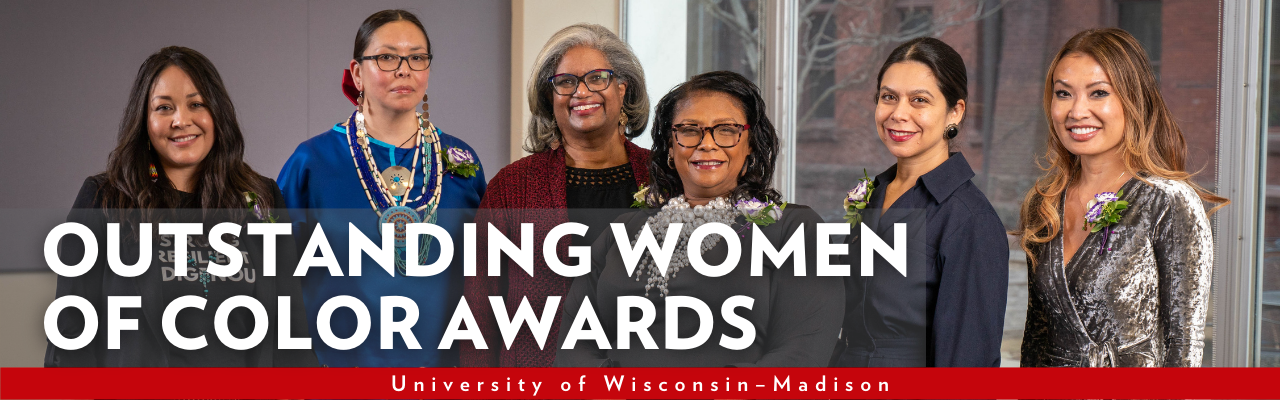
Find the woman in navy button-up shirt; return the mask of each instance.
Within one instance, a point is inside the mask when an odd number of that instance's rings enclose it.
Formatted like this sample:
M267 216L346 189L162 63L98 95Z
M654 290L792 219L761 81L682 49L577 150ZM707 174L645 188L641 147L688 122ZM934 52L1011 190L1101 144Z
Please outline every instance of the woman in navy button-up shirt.
M868 205L861 211L863 222L889 244L903 246L893 242L895 223L905 223L907 234L906 276L881 257L874 257L873 276L852 276L846 280L846 314L843 327L843 351L837 356L836 365L845 367L998 366L1008 282L1008 246L1003 225L984 194L969 180L975 175L962 154L949 152L950 141L957 135L964 116L967 81L963 59L949 46L934 38L918 38L896 48L885 63L878 77L875 118L880 139L899 162L874 178L873 189L864 199ZM855 226L849 261L857 272L861 245Z

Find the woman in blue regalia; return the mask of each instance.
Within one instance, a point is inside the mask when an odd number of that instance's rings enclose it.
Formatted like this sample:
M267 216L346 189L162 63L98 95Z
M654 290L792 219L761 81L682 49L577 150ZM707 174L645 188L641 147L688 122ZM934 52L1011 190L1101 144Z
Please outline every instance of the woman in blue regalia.
M358 32L348 75L344 74L344 91L357 107L355 111L332 129L300 144L281 171L278 180L295 224L294 233L300 247L305 248L317 225L322 227L344 276L335 276L323 268L310 268L303 281L307 315L316 338L312 343L321 364L332 367L445 367L458 365L457 349L436 350L447 322L461 296L462 271L454 266L430 277L406 276L405 224L426 221L443 227L458 242L463 224L471 221L487 185L478 158L468 144L432 126L425 102L432 58L430 41L416 15L402 10L384 10L367 17ZM365 253L360 276L351 276L348 264L348 224L352 224L374 243L381 245L380 223L394 223L396 236L395 266L391 274ZM381 297L402 296L416 303L417 313L394 308L393 321L404 321L409 314L412 335L396 334L385 347L380 336ZM337 296L351 296L363 302L368 315L357 317L358 312L345 307L322 313L323 303ZM419 264L435 263L439 256L439 243L425 236L419 238ZM336 349L328 344L344 347L337 338L360 343L352 349ZM358 319L366 319L368 331L358 327ZM454 251L454 261L461 260L461 251ZM317 324L327 314L328 324ZM313 248L306 255L319 255ZM420 102L424 111L416 112Z

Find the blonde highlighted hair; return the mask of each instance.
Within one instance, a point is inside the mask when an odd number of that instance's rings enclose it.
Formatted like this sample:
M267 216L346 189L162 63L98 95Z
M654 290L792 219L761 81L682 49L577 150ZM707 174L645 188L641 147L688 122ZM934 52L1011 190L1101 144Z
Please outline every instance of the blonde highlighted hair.
M1187 148L1183 134L1172 117L1159 91L1158 85L1146 54L1137 40L1125 30L1113 28L1083 30L1066 42L1050 64L1044 83L1043 106L1050 128L1044 161L1048 164L1039 166L1045 172L1028 192L1022 204L1018 229L1009 233L1021 237L1021 246L1034 264L1035 248L1050 241L1062 232L1058 198L1066 191L1068 183L1079 178L1081 170L1080 159L1066 149L1055 130L1050 110L1053 93L1053 74L1059 62L1068 55L1078 53L1093 57L1105 71L1121 103L1125 122L1124 138L1121 142L1123 164L1128 173L1145 182L1144 176L1154 176L1183 182L1192 187L1203 201L1218 204L1209 214L1228 204L1229 200L1205 189L1190 180L1193 174L1185 171Z

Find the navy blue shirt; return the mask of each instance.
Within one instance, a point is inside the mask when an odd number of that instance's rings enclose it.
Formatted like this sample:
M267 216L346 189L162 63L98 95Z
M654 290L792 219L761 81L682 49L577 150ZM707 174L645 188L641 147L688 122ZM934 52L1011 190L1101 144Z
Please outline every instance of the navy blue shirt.
M888 244L894 245L894 223L904 223L907 233L907 273L905 277L881 256L874 256L873 276L864 277L859 274L861 237L851 236L850 254L845 263L852 265L853 276L846 279L846 313L844 331L848 346L836 365L849 367L914 366L999 367L1007 291L1009 250L1004 227L987 198L971 181L974 173L962 154L953 152L948 160L922 176L881 215L886 189L896 176L897 164L876 176L869 206L863 211L864 223Z

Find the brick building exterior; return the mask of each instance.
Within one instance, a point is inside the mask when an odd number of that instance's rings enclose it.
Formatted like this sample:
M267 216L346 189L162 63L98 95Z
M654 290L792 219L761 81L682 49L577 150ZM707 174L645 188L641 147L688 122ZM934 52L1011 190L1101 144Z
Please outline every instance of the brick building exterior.
M988 10L978 10L978 0L830 0L838 23L834 37L876 38L881 44L840 48L829 76L812 74L799 102L801 115L814 106L826 111L803 121L797 134L797 194L792 201L813 206L829 221L838 221L843 214L839 202L865 170L873 176L896 162L878 139L873 118L876 74L890 51L918 29L921 15L927 17L928 33L951 45L964 59L969 75L969 96L965 121L952 149L963 152L977 175L973 180L992 202L1007 228L1016 228L1022 198L1042 172L1036 162L1044 154L1048 125L1042 108L1045 73L1053 56L1069 38L1085 28L1120 27L1129 30L1144 43L1160 77L1161 93L1183 131L1188 145L1188 170L1199 171L1195 181L1212 190L1216 177L1220 2L1199 0L1039 0L983 2ZM1003 351L1004 365L1017 365L1026 308L1026 267L1019 246L1011 239L1010 286ZM825 87L840 87L827 106L813 99ZM801 49L814 44L803 26ZM811 31L820 26L820 15L813 15L807 25ZM1268 227L1280 225L1280 217L1268 212ZM1280 189L1280 174L1268 174L1269 183ZM1002 5L997 12L988 12L994 3ZM1270 162L1271 169L1280 169L1280 162ZM1280 271L1268 275L1280 281Z

